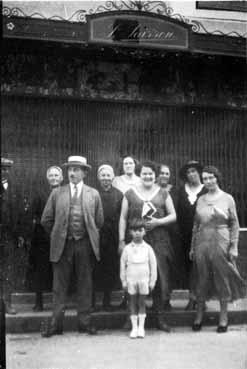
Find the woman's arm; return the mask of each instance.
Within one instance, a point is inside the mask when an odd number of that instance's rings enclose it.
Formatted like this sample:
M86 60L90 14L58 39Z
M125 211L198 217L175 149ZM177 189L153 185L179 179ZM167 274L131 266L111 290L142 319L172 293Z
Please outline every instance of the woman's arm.
M125 245L125 235L127 226L127 222L128 210L129 209L128 204L127 198L124 195L122 202L120 218L119 223L119 253L121 254Z
M230 244L229 253L230 257L236 258L238 255L238 250L239 230L239 223L237 215L236 207L235 202L232 196L229 195L229 222L230 240Z
M162 226L167 225L176 221L176 213L172 199L169 193L166 199L165 204L167 214L165 217L161 218L152 218L146 222L146 226L148 231L149 231L159 226Z

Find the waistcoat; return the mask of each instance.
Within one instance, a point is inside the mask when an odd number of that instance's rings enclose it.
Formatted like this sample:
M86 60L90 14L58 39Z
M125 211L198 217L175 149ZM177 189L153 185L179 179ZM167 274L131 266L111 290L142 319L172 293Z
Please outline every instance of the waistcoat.
M84 217L82 205L82 192L79 197L75 198L71 197L70 200L70 207L69 218L68 233L67 235L68 239L73 239L77 240L81 239L85 237L87 233Z

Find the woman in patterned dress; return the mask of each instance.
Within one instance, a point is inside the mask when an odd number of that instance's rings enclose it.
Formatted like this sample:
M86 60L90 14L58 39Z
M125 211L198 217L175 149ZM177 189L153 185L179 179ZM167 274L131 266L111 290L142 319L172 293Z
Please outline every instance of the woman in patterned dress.
M236 259L238 255L238 248L239 226L234 198L229 194L221 190L219 186L221 176L217 168L212 166L208 166L203 169L202 178L204 184L208 191L207 193L200 197L197 203L193 231L192 244L190 254L195 266L196 285L197 309L196 318L192 327L195 332L201 330L204 308L203 309L204 301L216 296L220 303L220 309L219 322L217 330L218 333L223 333L227 331L228 324L227 307L228 302L245 296L246 292L246 286L238 271L236 264Z

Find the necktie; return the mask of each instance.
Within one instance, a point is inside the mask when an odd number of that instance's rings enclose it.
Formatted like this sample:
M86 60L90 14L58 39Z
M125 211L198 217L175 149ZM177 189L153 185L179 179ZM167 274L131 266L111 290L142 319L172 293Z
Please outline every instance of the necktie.
M78 189L76 183L74 186L74 191L73 198L74 200L77 199L78 193Z

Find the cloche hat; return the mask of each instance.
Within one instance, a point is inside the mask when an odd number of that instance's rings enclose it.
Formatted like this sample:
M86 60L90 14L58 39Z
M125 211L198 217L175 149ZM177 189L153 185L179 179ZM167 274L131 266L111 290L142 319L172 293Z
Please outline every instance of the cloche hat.
M197 173L201 174L203 166L197 161L195 160L190 160L180 169L179 173L179 177L183 180L187 180L187 170L190 168L194 168L199 172Z

